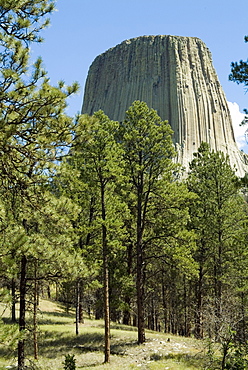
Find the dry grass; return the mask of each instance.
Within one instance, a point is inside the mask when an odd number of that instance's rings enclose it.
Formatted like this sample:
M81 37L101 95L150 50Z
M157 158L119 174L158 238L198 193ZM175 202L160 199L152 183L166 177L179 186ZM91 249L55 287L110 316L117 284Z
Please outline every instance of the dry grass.
M72 313L66 314L63 309L53 302L45 301L41 301L39 319L39 360L35 362L38 369L45 370L62 370L64 358L66 354L75 355L77 369L92 370L120 370L132 369L165 370L190 370L203 369L203 350L202 343L191 338L186 338L163 334L150 331L146 333L147 340L145 344L141 345L136 345L137 335L136 328L120 325L112 324L111 329L111 364L103 364L104 357L103 353L104 347L104 328L103 321L85 319L84 324L80 324L80 332L78 336L75 335L75 329L74 316ZM9 352L5 346L0 346L0 370L5 369L7 365L11 365L17 362L13 359L14 352ZM32 368L32 336L30 335L26 345L26 353L31 362L27 361L27 365ZM4 315L8 315L7 311Z

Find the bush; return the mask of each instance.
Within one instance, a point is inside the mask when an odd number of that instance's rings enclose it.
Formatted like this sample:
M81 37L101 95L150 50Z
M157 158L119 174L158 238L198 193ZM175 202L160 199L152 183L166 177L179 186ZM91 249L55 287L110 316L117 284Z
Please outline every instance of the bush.
M229 370L246 370L247 368L248 362L246 358L246 354L244 350L242 349L236 349L236 350L230 357L227 361L225 368Z
M63 362L64 368L64 370L76 370L76 360L73 355L67 354L69 355L65 355L65 361Z

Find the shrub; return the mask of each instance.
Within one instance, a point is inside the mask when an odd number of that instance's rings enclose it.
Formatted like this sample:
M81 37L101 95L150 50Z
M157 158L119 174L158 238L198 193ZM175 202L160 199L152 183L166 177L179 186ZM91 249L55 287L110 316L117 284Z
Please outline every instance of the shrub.
M64 367L64 370L76 370L76 358L75 360L74 355L67 354L66 356L65 354L65 361L63 363Z

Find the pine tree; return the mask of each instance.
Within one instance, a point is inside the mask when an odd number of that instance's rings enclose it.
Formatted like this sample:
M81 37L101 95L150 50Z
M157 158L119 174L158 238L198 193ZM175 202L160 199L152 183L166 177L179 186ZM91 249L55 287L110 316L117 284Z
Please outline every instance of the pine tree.
M11 188L24 194L28 185L34 183L47 165L59 155L59 151L70 139L70 131L71 119L63 113L66 106L66 98L77 90L77 84L67 87L61 81L57 87L51 86L45 71L42 66L42 59L38 59L31 70L29 66L29 56L30 50L29 45L33 42L38 42L42 41L39 35L40 30L48 24L47 19L42 22L42 18L53 10L54 2L47 0L37 0L33 2L20 0L14 1L1 1L0 18L0 26L2 30L0 37L1 52L0 65L0 133L1 137L0 146L1 156L0 160L1 180L2 188L6 189Z
M43 196L43 191L40 185L47 182L47 173L53 169L54 163L64 152L64 147L70 143L71 135L72 119L66 116L64 112L66 105L66 98L78 89L77 83L67 88L62 81L55 87L51 86L46 73L42 66L42 61L39 57L31 70L29 63L30 46L32 42L41 42L40 31L49 24L45 18L54 8L54 2L47 0L24 1L20 0L2 0L0 10L0 43L1 47L0 56L0 175L1 192L0 196L10 219L21 229L23 234L28 234L26 218L20 219L22 213L20 205L24 198L30 203L30 210L39 205ZM25 327L25 304L27 273L27 254L21 248L20 255L20 293L21 297L20 304L20 331L23 332ZM19 340L18 370L24 369L24 339Z
M240 62L232 62L231 65L231 72L229 75L229 80L237 83L238 84L242 83L247 89L248 83L248 60L246 61L240 60ZM246 115L243 121L242 120L242 124L247 124L248 122L248 110L246 109L244 109L244 111ZM245 42L248 42L248 36L245 36L244 38Z
M246 222L245 205L243 198L238 193L238 180L234 172L230 166L229 159L221 152L216 152L210 151L208 144L202 143L199 149L190 165L190 171L187 182L190 190L194 192L197 196L191 207L191 226L195 231L197 235L197 249L195 254L195 258L199 265L198 278L196 285L196 321L195 333L197 337L203 337L203 305L207 304L205 296L212 308L213 327L211 329L216 337L218 338L222 314L228 305L229 296L232 283L229 276L235 265L232 263L237 259L237 254L242 253L244 258L244 226Z
M120 128L120 139L124 152L126 175L128 176L132 197L131 210L136 226L136 235L134 239L134 244L136 247L136 283L137 305L138 331L138 344L144 343L145 339L145 306L144 302L145 296L145 281L147 261L149 258L149 252L154 253L154 257L166 253L163 249L163 245L166 245L166 238L169 238L173 228L175 228L175 236L178 231L176 224L171 218L171 225L167 224L166 219L171 211L171 217L173 213L172 209L176 210L180 213L179 208L175 207L171 207L170 201L175 200L175 195L177 191L173 184L174 179L173 174L177 167L173 162L174 150L171 137L172 131L169 125L166 121L162 121L155 110L151 109L143 102L135 101L126 113L126 117ZM169 189L168 193L165 188Z
M118 122L111 121L102 111L98 111L91 117L84 115L79 117L79 121L76 130L76 134L73 148L70 154L69 162L77 168L80 168L80 175L83 181L86 193L89 188L90 196L90 204L95 199L95 206L97 210L97 216L94 222L90 217L89 224L85 227L88 231L86 240L82 243L82 247L86 252L89 247L89 234L93 227L97 225L101 227L101 247L103 279L105 334L105 362L110 362L110 319L109 296L109 263L112 252L111 247L117 246L119 242L118 237L120 233L122 220L118 218L118 214L123 208L118 209L120 202L115 191L117 184L120 180L122 170L121 166L122 158L122 153L120 144L116 142L115 137L119 126ZM100 240L95 238L92 242L92 247L95 249ZM94 259L96 256L97 250L94 250Z

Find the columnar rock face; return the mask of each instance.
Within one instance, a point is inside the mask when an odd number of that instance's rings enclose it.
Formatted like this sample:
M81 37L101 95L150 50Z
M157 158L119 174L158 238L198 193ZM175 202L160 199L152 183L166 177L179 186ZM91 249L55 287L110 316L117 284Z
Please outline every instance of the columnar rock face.
M187 170L189 162L202 141L209 143L211 149L220 150L230 155L231 164L236 166L238 175L244 175L248 170L246 155L239 151L235 142L231 119L226 99L212 64L211 55L205 44L199 38L172 36L145 36L125 41L115 47L110 49L96 58L90 67L86 83L82 113L92 114L101 108L111 119L120 121L124 119L126 111L135 100L145 101L149 107L156 109L162 120L168 120L174 132L173 138L178 154L178 160Z

